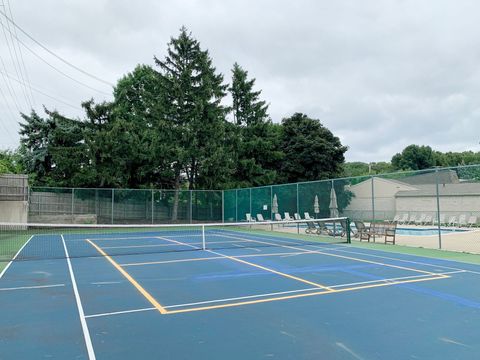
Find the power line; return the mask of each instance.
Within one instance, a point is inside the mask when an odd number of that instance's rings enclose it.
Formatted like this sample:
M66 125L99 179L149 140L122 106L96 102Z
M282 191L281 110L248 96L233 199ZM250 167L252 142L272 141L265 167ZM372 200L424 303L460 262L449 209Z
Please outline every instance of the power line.
M17 97L13 86L10 80L6 77L5 77L2 72L2 77L5 83L7 89L9 93L18 112L22 112L21 111L20 107L16 100ZM3 60L2 56L0 54L0 63L5 71L7 71L7 69L4 61Z
M113 86L115 85L94 75L78 67L66 60L61 57L52 51L35 39L24 30L11 19L3 12L0 9L0 14L4 16L9 22L31 40L46 51L67 65L84 74L85 75L90 77L94 79L107 85Z
M63 104L73 108L77 110L82 110L82 108L78 106L74 105L71 104L65 101L47 93L37 87L30 85L32 89L33 90L49 98L59 102ZM4 72L0 70L0 72L2 75L7 77L17 82L18 83L22 84L21 80L12 76L12 75L8 73L4 73Z
M11 108L9 104L6 96L2 89L2 87L0 87L0 94L2 98L3 98L9 113L14 121L15 117L14 113ZM6 125L4 121L0 121L2 127L8 135L10 139L14 137L12 133L10 131L10 126Z
M35 99L30 84L30 79L24 60L22 51L20 45L17 40L16 44L18 48L18 51L20 55L21 63L26 80L29 90L29 94L31 98L33 105L37 105L35 103ZM7 0L6 1L11 19L13 20L13 14L11 8L10 2L11 1ZM17 28L13 27L15 35L15 37L19 37L17 35L16 29ZM5 7L4 8L6 11Z
M85 87L102 94L108 96L112 95L110 94L92 87L76 79L57 68L39 55L34 51L31 49L22 41L16 36L14 34L14 36L19 43L31 53L47 65L65 77L66 77L75 82ZM5 29L5 27L2 22L0 25ZM4 13L0 11L0 15ZM6 30L9 31L7 28Z

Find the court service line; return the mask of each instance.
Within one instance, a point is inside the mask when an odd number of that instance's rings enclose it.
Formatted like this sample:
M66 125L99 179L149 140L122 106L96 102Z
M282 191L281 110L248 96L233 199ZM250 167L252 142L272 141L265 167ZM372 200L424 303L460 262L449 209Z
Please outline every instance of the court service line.
M310 293L297 294L263 299L259 299L248 301L235 302L231 303L200 307L175 310L168 311L168 314L174 314L209 310L232 307L277 301L299 298L336 293L359 290L363 289L387 286L391 286L399 284L438 280L450 277L447 275L443 276L435 276L424 278L426 277L400 281L385 282L374 284L369 284L361 286L338 289L334 291L322 291Z
M233 256L226 255L212 250L204 250L215 255L221 256L228 259L238 262L273 273L284 277L311 285L320 288L333 292L334 290L324 285L317 283L285 273L269 268L237 258ZM200 249L192 245L186 243L182 243L176 240L170 239L163 237L157 237L163 240L169 241L195 248Z
M120 264L122 267L137 266L153 265L175 263L190 262L201 261L214 260L225 259L225 256L211 256L213 257L199 258L191 258L170 260L156 261L143 262L133 263L128 263ZM292 252L270 253L251 254L241 255L236 255L237 258L264 257L279 256L283 256L302 255L316 253L313 249L312 251Z
M50 288L59 287L63 287L66 285L64 284L51 284L53 285L48 285L30 286L15 287L5 288L0 288L0 291L9 291L20 290L37 289Z
M223 302L240 300L263 297L296 293L318 290L317 286L308 288L287 291L258 294L236 297L209 300L197 302L178 304L163 306L167 309L198 305ZM412 279L426 277L429 275L411 275L413 276L408 276L375 280L364 281L333 285L329 286L332 288L340 288L349 286L370 284L375 283L385 283L389 285L394 281ZM111 312L87 315L86 318L100 317L125 314L144 311L155 310L152 306L148 308L144 308ZM464 271L454 271L450 272L440 273L443 275L447 275L462 272ZM171 311L167 312L171 314Z
M101 248L89 239L85 239L102 255L126 278L149 302L162 314L166 314L166 311L162 305L149 293L145 289L126 271L114 260Z
M379 265L395 268L416 272L418 272L432 275L433 276L436 274L433 272L412 268L396 265L380 262L373 261L364 259L358 258L342 255L329 253L324 251L315 250L311 253L315 253L322 254L328 256L347 259L351 260ZM304 249L296 247L296 246L277 244L264 241L256 240L252 240L252 241L273 246L280 247L290 248L296 250L302 251ZM223 235L226 237L235 238L239 239L240 238L235 236L229 235ZM311 245L314 246L316 245Z
M17 252L12 259L5 267L0 273L0 280L4 274L5 274L7 270L11 265L16 258L17 258L20 253L30 241L34 236L33 234L21 247Z
M88 356L90 360L94 360L96 359L94 350L85 316L77 285L71 262L65 240L63 235L61 235L61 239L63 244L70 276L78 311L83 332L85 343L87 350Z

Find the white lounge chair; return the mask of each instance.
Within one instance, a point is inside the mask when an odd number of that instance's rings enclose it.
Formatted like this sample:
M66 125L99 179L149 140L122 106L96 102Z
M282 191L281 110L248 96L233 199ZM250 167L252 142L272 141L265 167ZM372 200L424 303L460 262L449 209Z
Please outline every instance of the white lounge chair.
M251 217L253 216L249 213L246 213L246 221L249 222L254 222L256 221L255 217Z
M284 220L289 221L293 221L294 219L290 216L289 212L284 212Z
M314 218L310 217L309 213L308 212L304 212L305 221L306 220L314 220Z
M447 225L446 216L446 214L442 213L440 215L440 225ZM434 225L438 224L438 218L436 214L434 217L433 225L434 223Z
M416 219L416 215L414 214L412 214L412 216L411 214L407 223L408 224L415 224Z
M398 224L402 224L402 225L407 223L408 219L408 214L406 213L404 214L403 215L400 219L399 218Z
M393 219L393 222L398 222L400 220L401 216L398 214L396 214Z
M427 215L425 218L424 223L422 224L427 225L432 225L433 223L432 215Z
M297 220L302 220L300 214L296 213L294 215L294 219Z
M461 214L459 217L458 224L459 227L466 227L467 225L467 219L465 214Z
M262 214L257 214L257 220L260 222L264 222L265 220Z
M470 216L468 220L467 225L470 227L475 227L477 223L477 216Z
M452 216L449 218L448 225L448 226L452 226L453 227L457 225L457 218L456 216Z
M418 217L415 221L415 225L423 225L423 222L424 224L426 218L426 214L422 213L419 218Z
M279 213L275 213L274 218L275 221L281 221L284 219L282 219L280 214Z

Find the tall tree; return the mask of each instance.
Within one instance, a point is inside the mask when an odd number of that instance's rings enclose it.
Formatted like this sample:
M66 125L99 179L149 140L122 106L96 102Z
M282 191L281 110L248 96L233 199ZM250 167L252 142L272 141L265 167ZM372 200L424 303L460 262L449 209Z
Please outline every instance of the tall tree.
M268 114L268 106L265 101L260 100L261 91L254 91L255 79L248 79L248 72L235 62L232 71L232 84L229 90L232 96L233 105L232 109L235 127L233 139L231 143L233 156L235 163L235 170L233 176L234 186L253 186L271 184L276 180L277 174L276 167L283 154L280 150L280 140L279 133L271 121Z
M154 57L160 73L159 79L163 90L165 109L165 120L171 124L173 138L176 145L172 150L175 159L172 163L172 170L174 174L174 187L176 191L174 212L171 219L176 220L176 210L178 206L178 193L184 174L190 189L194 189L198 186L205 188L214 188L223 182L227 174L229 165L224 152L227 108L220 104L225 95L226 85L223 84L223 75L217 74L208 52L201 49L200 44L183 26L177 38L172 38L168 46L167 54L163 60Z
M316 180L334 178L340 176L343 170L344 155L348 148L342 145L338 137L334 136L332 132L322 125L319 120L309 118L308 116L300 113L296 113L292 117L282 120L283 129L282 142L282 147L285 154L285 158L282 163L282 173L283 181L292 182Z
M398 153L392 157L391 163L394 168L400 170L420 170L430 168L436 165L435 155L433 151L430 146L409 145L400 153Z

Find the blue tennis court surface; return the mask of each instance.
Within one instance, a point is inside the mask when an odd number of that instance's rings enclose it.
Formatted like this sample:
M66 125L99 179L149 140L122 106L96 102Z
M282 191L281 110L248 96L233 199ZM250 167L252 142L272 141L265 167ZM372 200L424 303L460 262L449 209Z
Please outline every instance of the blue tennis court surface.
M48 242L60 258L11 262L0 276L0 359L58 358L63 359L323 359L477 359L480 354L480 266L410 255L391 253L343 244L311 244L287 237L218 230L206 250L196 251L203 246L200 238L184 233L119 233L94 236L85 234L33 235L19 253L18 258L27 258L31 249L38 249ZM68 257L73 251L77 254L85 249L85 256Z

